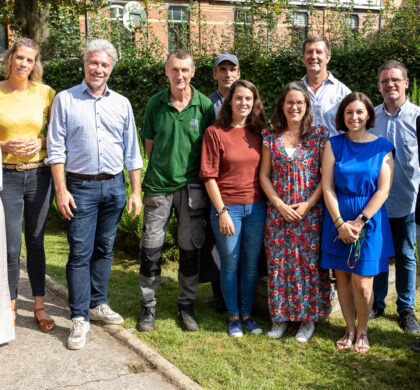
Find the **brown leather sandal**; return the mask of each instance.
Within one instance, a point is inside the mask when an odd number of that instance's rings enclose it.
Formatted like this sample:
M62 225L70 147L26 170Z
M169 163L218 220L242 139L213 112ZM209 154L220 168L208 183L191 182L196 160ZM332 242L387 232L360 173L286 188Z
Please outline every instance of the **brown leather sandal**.
M48 313L47 309L44 308L46 307L41 307L43 308L34 309L34 320L39 326L41 331L46 332L50 332L55 326L55 321L52 319L38 319L37 315L36 314L41 311L46 311L44 312Z

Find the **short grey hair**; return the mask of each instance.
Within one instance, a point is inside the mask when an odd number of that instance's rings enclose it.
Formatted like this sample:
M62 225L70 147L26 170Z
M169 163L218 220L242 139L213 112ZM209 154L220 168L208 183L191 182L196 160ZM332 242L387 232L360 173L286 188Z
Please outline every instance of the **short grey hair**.
M170 59L173 57L184 60L185 59L189 58L191 59L192 67L193 71L195 68L194 60L192 54L188 51L184 49L176 49L168 54L165 64L165 69L167 69L169 64Z
M103 52L107 53L112 59L112 67L114 67L117 61L117 52L113 44L108 41L108 40L101 39L97 39L95 40L89 41L84 52L84 62L86 62L88 58L91 53L100 51Z

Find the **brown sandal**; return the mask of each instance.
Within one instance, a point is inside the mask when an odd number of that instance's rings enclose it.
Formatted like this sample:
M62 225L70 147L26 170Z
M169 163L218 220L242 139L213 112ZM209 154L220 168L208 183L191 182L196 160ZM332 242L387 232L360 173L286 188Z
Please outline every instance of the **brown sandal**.
M345 350L350 349L353 343L354 339L354 333L352 332L347 331L343 337L336 341L336 348L340 350Z
M47 308L46 310L45 307L41 307L43 308L34 309L34 320L39 326L41 331L46 332L48 332L55 328L55 321L52 319L38 319L36 313L41 312L39 311L44 311L48 314Z
M355 352L362 354L365 354L369 352L370 346L366 333L361 333L357 335L356 339L355 348L354 347Z

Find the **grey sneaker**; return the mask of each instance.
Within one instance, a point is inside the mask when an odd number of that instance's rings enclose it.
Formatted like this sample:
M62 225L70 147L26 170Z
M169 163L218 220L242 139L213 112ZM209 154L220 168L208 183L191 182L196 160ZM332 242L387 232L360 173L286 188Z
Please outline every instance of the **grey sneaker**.
M287 322L283 322L279 323L273 323L272 326L271 330L268 332L267 331L267 336L271 338L277 339L282 337L284 333L287 328L288 324Z
M86 337L90 329L90 324L87 320L86 322L83 317L77 317L72 319L72 326L68 340L67 345L69 349L73 350L77 350L83 348L86 343Z
M137 323L137 329L140 331L147 332L152 331L156 328L154 327L155 311L155 307L148 307L142 306L140 316Z
M302 322L295 337L297 341L302 342L306 342L311 338L315 328L315 325L313 321L302 321Z
M106 304L101 304L92 309L89 310L89 315L91 320L103 321L106 324L120 324L124 322L124 320L121 315L115 312Z
M188 306L179 306L178 317L180 321L182 329L185 331L193 332L198 330L198 324L194 316L192 305Z

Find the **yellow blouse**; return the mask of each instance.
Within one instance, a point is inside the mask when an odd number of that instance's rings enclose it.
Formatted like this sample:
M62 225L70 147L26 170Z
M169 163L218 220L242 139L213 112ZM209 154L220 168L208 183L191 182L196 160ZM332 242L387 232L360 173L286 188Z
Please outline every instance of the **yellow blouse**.
M42 138L45 136L44 131L48 121L48 115L55 96L55 91L47 85L31 82L31 85L25 91L9 92L0 88L0 141L7 141L14 138L28 139L35 138ZM9 154L3 152L2 159L3 163L16 164L22 162L33 162L42 160L47 157L47 153L46 149L42 149L38 154L32 157L23 156L19 157Z

